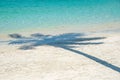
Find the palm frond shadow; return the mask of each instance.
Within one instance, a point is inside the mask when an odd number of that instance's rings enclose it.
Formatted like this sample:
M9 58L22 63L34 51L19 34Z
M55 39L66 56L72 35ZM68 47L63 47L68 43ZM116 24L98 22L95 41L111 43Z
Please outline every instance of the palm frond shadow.
M49 35L45 35L38 33L34 33L36 34L32 34L31 37L24 37L16 38L16 39L9 42L9 44L22 44L22 46L18 49L25 50L33 49L38 46L47 45L56 47L63 48L63 49L68 50L81 55L95 61L100 64L101 64L109 68L118 72L120 72L120 68L116 66L105 61L93 56L83 52L79 51L78 51L72 48L78 47L75 45L94 45L103 44L103 42L96 42L96 40L104 39L106 37L92 37L86 38L84 37L85 35L81 33L69 33L58 35L53 36Z
M65 45L63 46L78 45L92 45L101 44L104 42L84 42L87 41L91 41L96 40L103 39L106 37L101 37L87 38L79 38L85 35L81 33L69 33L58 35L53 36L40 34L38 33L34 33L36 34L32 34L31 37L19 37L21 38L16 37L16 39L11 41L9 44L25 44L19 48L25 50L27 50L29 49L29 47L35 47L44 45L48 45L58 47ZM13 36L19 35L17 34L12 34L9 36L11 37L11 35ZM28 49L27 48L28 46Z

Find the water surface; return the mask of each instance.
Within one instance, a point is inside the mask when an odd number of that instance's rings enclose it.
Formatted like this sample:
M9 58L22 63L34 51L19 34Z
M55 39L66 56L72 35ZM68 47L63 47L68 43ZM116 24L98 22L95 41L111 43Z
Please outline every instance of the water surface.
M60 28L64 26L64 28L71 28L71 27L75 29L88 28L92 28L91 26L95 24L102 25L100 24L119 22L120 20L120 0L0 0L0 33L6 33L17 32L33 30L40 30L44 29L49 30Z

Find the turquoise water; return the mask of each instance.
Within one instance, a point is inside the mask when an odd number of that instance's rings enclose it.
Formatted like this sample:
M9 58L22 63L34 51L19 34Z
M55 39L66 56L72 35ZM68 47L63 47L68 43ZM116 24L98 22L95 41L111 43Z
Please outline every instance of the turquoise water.
M5 33L16 32L21 30L38 29L50 29L63 26L69 28L69 24L71 26L73 26L73 28L81 28L85 25L97 24L101 24L106 23L120 21L120 0L0 0L0 33ZM87 28L86 26L85 28Z

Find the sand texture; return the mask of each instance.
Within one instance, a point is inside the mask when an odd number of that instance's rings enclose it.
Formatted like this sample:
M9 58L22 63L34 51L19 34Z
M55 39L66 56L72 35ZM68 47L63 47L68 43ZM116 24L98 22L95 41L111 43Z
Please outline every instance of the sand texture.
M37 45L33 45L31 41L30 43L32 47L29 47L29 50L22 50L21 46L26 44L16 44L18 43L13 44L14 40L13 42L7 41L9 42L0 42L0 80L120 80L120 38L119 34L115 33L94 33L92 34L86 35L81 38L85 39L93 38L93 40L83 40L83 42L80 38L79 44L77 43L59 43L49 43L49 40L44 41ZM101 37L101 39L95 39L95 37ZM61 38L62 42L67 42L62 39ZM26 45L29 45L29 40L28 42ZM36 43L38 42L34 41L32 42ZM13 40L15 39L10 39ZM54 42L54 38L53 41Z

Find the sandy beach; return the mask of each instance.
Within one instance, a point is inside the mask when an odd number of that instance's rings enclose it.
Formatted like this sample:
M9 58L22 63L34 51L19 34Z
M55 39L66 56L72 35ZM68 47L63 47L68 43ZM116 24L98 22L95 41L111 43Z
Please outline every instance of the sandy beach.
M0 80L120 80L120 0L0 0Z
M15 44L9 44L10 42L8 39L8 42L0 42L0 80L120 80L120 46L119 48L120 42L120 38L119 33L115 33L107 32L109 33L104 32L100 32L98 33L90 33L81 37L80 38L80 44L76 44L66 43L72 45L76 46L75 47L65 46L60 46L62 43L58 46L54 44L49 44L45 42L40 45L40 44L36 46L30 45L34 47L34 49L24 50L20 50L21 45ZM14 40L15 39L10 39L9 37L10 40ZM97 37L102 37L100 38Z

